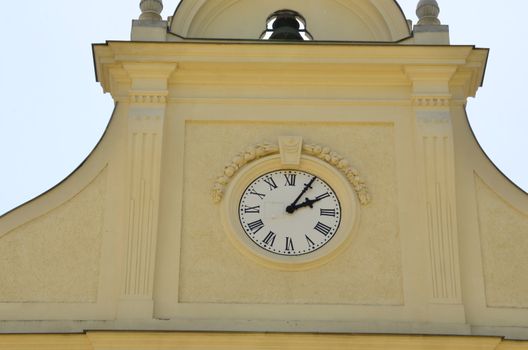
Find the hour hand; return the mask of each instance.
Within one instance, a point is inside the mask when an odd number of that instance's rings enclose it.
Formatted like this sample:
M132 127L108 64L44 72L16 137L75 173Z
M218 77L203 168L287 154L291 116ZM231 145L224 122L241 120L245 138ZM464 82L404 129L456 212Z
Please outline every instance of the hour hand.
M292 204L291 204L286 208L286 212L290 214L291 214L297 209L296 207L297 203L299 200L311 187L316 178L316 176L314 176L309 183L305 184L305 185L302 191Z
M294 205L292 209L294 211L303 207L308 207L313 208L313 204L323 199L322 197L318 197L314 199L310 199L306 198L304 202L300 204Z

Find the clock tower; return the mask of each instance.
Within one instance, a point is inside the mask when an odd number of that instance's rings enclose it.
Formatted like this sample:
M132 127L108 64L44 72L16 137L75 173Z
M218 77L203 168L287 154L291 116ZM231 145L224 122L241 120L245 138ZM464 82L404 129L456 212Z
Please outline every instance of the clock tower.
M117 104L104 138L80 168L54 189L0 218L0 333L45 333L32 336L0 335L0 342L26 349L33 340L56 347L69 343L87 349L129 348L292 349L403 349L408 347L454 349L511 349L528 345L503 339L528 339L528 207L528 197L501 175L483 154L471 132L464 110L468 97L474 97L483 80L489 50L449 44L449 27L440 23L436 0L420 0L417 7L418 23L412 25L394 0L235 0L181 0L172 17L161 18L162 0L141 0L141 15L132 24L132 41L112 41L92 46L97 80ZM47 333L68 333L63 338Z

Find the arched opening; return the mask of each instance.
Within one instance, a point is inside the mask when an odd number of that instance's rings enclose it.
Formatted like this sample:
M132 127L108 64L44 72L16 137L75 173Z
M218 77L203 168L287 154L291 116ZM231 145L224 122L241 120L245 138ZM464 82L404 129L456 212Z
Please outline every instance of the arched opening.
M307 30L306 25L306 21L302 15L295 11L286 9L283 9L275 12L268 17L266 23L266 30L262 33L261 38L263 40L280 40L303 41L313 40L312 36Z

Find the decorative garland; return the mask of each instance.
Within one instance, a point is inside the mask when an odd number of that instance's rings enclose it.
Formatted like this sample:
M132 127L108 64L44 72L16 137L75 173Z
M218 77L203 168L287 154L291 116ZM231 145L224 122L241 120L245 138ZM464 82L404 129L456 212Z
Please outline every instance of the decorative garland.
M249 163L260 158L270 155L277 154L279 153L279 146L267 143L263 143L248 147L245 151L240 153L232 159L232 161L224 167L224 171L222 176L218 177L214 184L212 191L212 196L214 203L218 203L222 200L225 188L232 178L240 168Z
M332 152L330 148L314 144L304 144L302 150L305 154L316 157L335 167L344 174L353 187L361 204L366 205L370 203L371 199L366 183L362 180L357 170L349 165L349 161L336 152ZM234 157L230 163L225 166L223 174L217 178L213 185L212 196L214 203L219 203L222 199L227 185L240 168L253 161L269 155L278 154L280 150L278 145L267 143L263 143L249 147L243 152Z
M313 144L305 144L303 147L303 152L308 155L314 156L322 160L335 167L344 174L353 187L358 196L359 201L363 205L367 205L370 203L371 199L368 189L365 182L361 178L358 170L350 166L349 162L342 156L339 153L331 151L329 147Z

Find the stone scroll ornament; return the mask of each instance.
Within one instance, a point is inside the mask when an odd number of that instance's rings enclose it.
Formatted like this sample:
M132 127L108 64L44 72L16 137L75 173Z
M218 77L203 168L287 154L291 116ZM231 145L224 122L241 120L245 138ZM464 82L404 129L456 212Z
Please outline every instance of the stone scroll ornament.
M372 200L365 182L361 178L358 170L350 166L349 162L342 156L336 152L333 152L330 148L315 144L303 144L302 151L304 154L316 157L337 168L340 172L344 174L352 186L358 196L359 201L363 205L368 205ZM223 174L217 178L213 186L212 193L212 198L215 203L220 203L223 197L224 193L226 187L238 170L251 162L269 155L279 154L280 150L278 145L269 143L263 143L248 147L245 151L240 153L234 157L230 163L225 166Z

